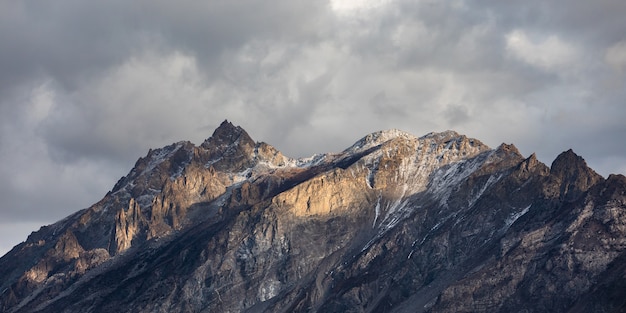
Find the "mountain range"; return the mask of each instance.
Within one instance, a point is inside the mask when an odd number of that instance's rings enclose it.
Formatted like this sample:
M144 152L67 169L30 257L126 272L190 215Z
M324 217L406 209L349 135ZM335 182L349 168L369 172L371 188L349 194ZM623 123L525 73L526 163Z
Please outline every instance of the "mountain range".
M289 158L267 143L255 142L244 129L225 120L199 147L186 141L149 151L98 203L38 230L0 259L0 312L625 312L626 304L626 177L620 175L600 176L571 150L560 153L549 167L539 161L534 154L524 158L514 145L502 144L495 149L451 130L417 137L399 130L386 130L367 135L343 151L298 159Z

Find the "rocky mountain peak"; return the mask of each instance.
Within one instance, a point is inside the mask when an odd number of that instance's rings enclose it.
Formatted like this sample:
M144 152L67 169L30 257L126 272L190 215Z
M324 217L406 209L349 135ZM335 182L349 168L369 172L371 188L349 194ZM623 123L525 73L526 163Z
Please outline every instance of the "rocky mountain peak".
M432 132L420 137L420 140L428 140L438 145L443 145L448 148L452 148L460 150L471 150L482 151L490 149L489 147L477 139L468 137L455 131L448 130L441 132Z
M136 196L142 195L146 190L146 188L160 189L162 182L164 178L175 177L180 175L185 167L191 160L194 148L193 143L186 141L182 141L157 149L150 149L145 157L140 157L136 162L129 174L121 178L115 185L111 192L114 193L124 188L130 187L135 190L131 193Z
M570 168L584 166L586 166L584 159L576 154L572 149L568 149L568 150L561 153L556 157L551 166L551 174L557 175L561 172L566 172Z
M536 170L536 169L540 169L538 173L542 173L543 176L548 175L550 169L544 164L539 161L535 153L532 153L529 157L524 160L520 165L520 169L524 172L526 173L530 173Z
M234 145L250 145L254 146L254 141L242 127L233 125L233 124L227 120L225 120L216 128L211 137L204 141L201 146L207 149L219 149L223 147L228 147Z
M574 307L590 311L610 312L623 308L626 244L626 177L614 174L605 180L587 166L584 160L570 150L560 154L549 169L533 155L525 159L511 143L492 149L477 140L448 130L419 137L393 129L369 134L341 153L318 154L306 159L291 160L267 143L253 141L243 129L225 120L200 147L185 141L149 151L103 200L35 233L0 259L0 312L356 312L566 312Z
M565 199L570 200L574 199L594 185L603 179L601 175L597 174L594 170L588 167L586 161L575 153L570 149L559 154L550 167L550 172L551 176L558 180L561 184L560 191L560 196Z
M395 129L390 129L388 130L384 130L371 133L362 138L355 143L350 148L346 149L346 152L351 151L349 152L363 151L373 147L378 146L386 142L397 138L401 138L407 140L415 140L418 138L413 135L407 132L401 130Z
M463 136L458 133L458 132L451 130L444 130L446 131L438 132L431 132L421 137L424 138L432 138L438 141L449 141L450 139L457 138Z
M223 170L229 169L233 171L239 171L249 167L253 164L253 154L255 149L256 143L242 127L233 125L230 121L224 120L214 132L211 137L206 140L201 144L201 148L205 149L205 156L207 159L207 164L211 164L216 168Z
M518 149L515 145L502 143L496 150L504 152L504 153L516 155L520 157L522 156Z

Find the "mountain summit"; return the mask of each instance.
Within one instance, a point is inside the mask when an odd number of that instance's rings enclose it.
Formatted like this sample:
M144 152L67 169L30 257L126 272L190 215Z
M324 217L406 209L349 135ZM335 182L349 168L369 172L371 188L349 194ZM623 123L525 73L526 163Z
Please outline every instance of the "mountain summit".
M299 159L288 158L267 143L255 142L244 129L225 120L200 147L185 141L147 152L101 201L54 224L42 227L0 259L0 312L454 312L620 312L626 310L626 266L626 177L615 174L604 180L570 149L557 157L550 167L538 161L534 154L525 159L513 145L503 144L493 150L478 140L450 131L417 137L395 129L368 134L346 150Z

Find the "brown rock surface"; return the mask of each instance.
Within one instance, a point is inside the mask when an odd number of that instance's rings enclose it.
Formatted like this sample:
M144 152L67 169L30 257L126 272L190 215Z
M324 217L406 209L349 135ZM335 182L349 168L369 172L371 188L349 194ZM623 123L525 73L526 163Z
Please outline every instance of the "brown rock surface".
M0 260L0 312L511 312L617 312L624 309L626 229L626 177L614 174L605 180L570 150L558 156L550 168L538 161L534 154L525 159L512 144L491 149L477 140L449 131L417 137L394 129L369 134L341 153L320 155L298 160L287 158L269 144L254 142L244 130L225 120L200 147L184 141L150 152L99 202L52 225L44 226Z

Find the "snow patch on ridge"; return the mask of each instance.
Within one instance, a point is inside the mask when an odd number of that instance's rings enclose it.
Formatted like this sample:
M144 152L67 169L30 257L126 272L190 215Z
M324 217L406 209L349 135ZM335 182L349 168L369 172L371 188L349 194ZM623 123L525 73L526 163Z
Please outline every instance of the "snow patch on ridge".
M280 292L281 286L282 284L278 281L274 279L266 279L268 280L263 280L260 285L258 291L258 295L257 295L260 301L266 301L276 296Z
M485 157L477 157L470 159L466 159L455 162L443 167L439 168L432 173L431 180L429 187L429 192L433 194L439 200L442 207L448 207L447 201L453 190L453 188L457 186L470 175L480 168L485 161Z
M178 143L159 149L152 151L153 154L148 164L141 174L143 174L151 171L166 160L172 157L179 149L183 147L184 142L178 142Z
M407 132L396 129L392 129L388 130L385 130L372 133L367 135L358 141L350 147L343 152L354 153L363 151L368 149L382 144L390 140L397 138L403 138L409 140L417 139L417 137Z
M381 196L379 195L376 206L375 207L375 218L373 222L372 227L375 227L377 221L380 215L380 208Z
M419 138L422 139L433 139L436 141L441 141L448 140L453 138L460 137L461 135L455 131L449 130L445 130L447 131L439 132L431 132Z
M156 189L149 188L146 193L140 196L136 199L135 200L139 207L143 209L151 207L154 199L161 191Z
M528 212L532 205L530 205L518 212L510 214L508 218L505 220L505 224L502 230L502 233L505 233L517 220Z
M310 167L318 165L322 163L326 160L328 155L326 154L313 154L315 155L305 158L301 158L294 160L292 160L293 164L293 166L297 167L302 168Z
M504 175L505 174L501 173L497 175L492 175L488 178L487 182L483 185L479 192L470 199L468 204L468 208L471 208L480 198L488 188L500 180Z
M373 160L373 162L366 164L366 168L368 172L368 173L365 179L367 185L370 189L374 188L375 178L378 168L380 162L380 158L376 158L378 159Z

